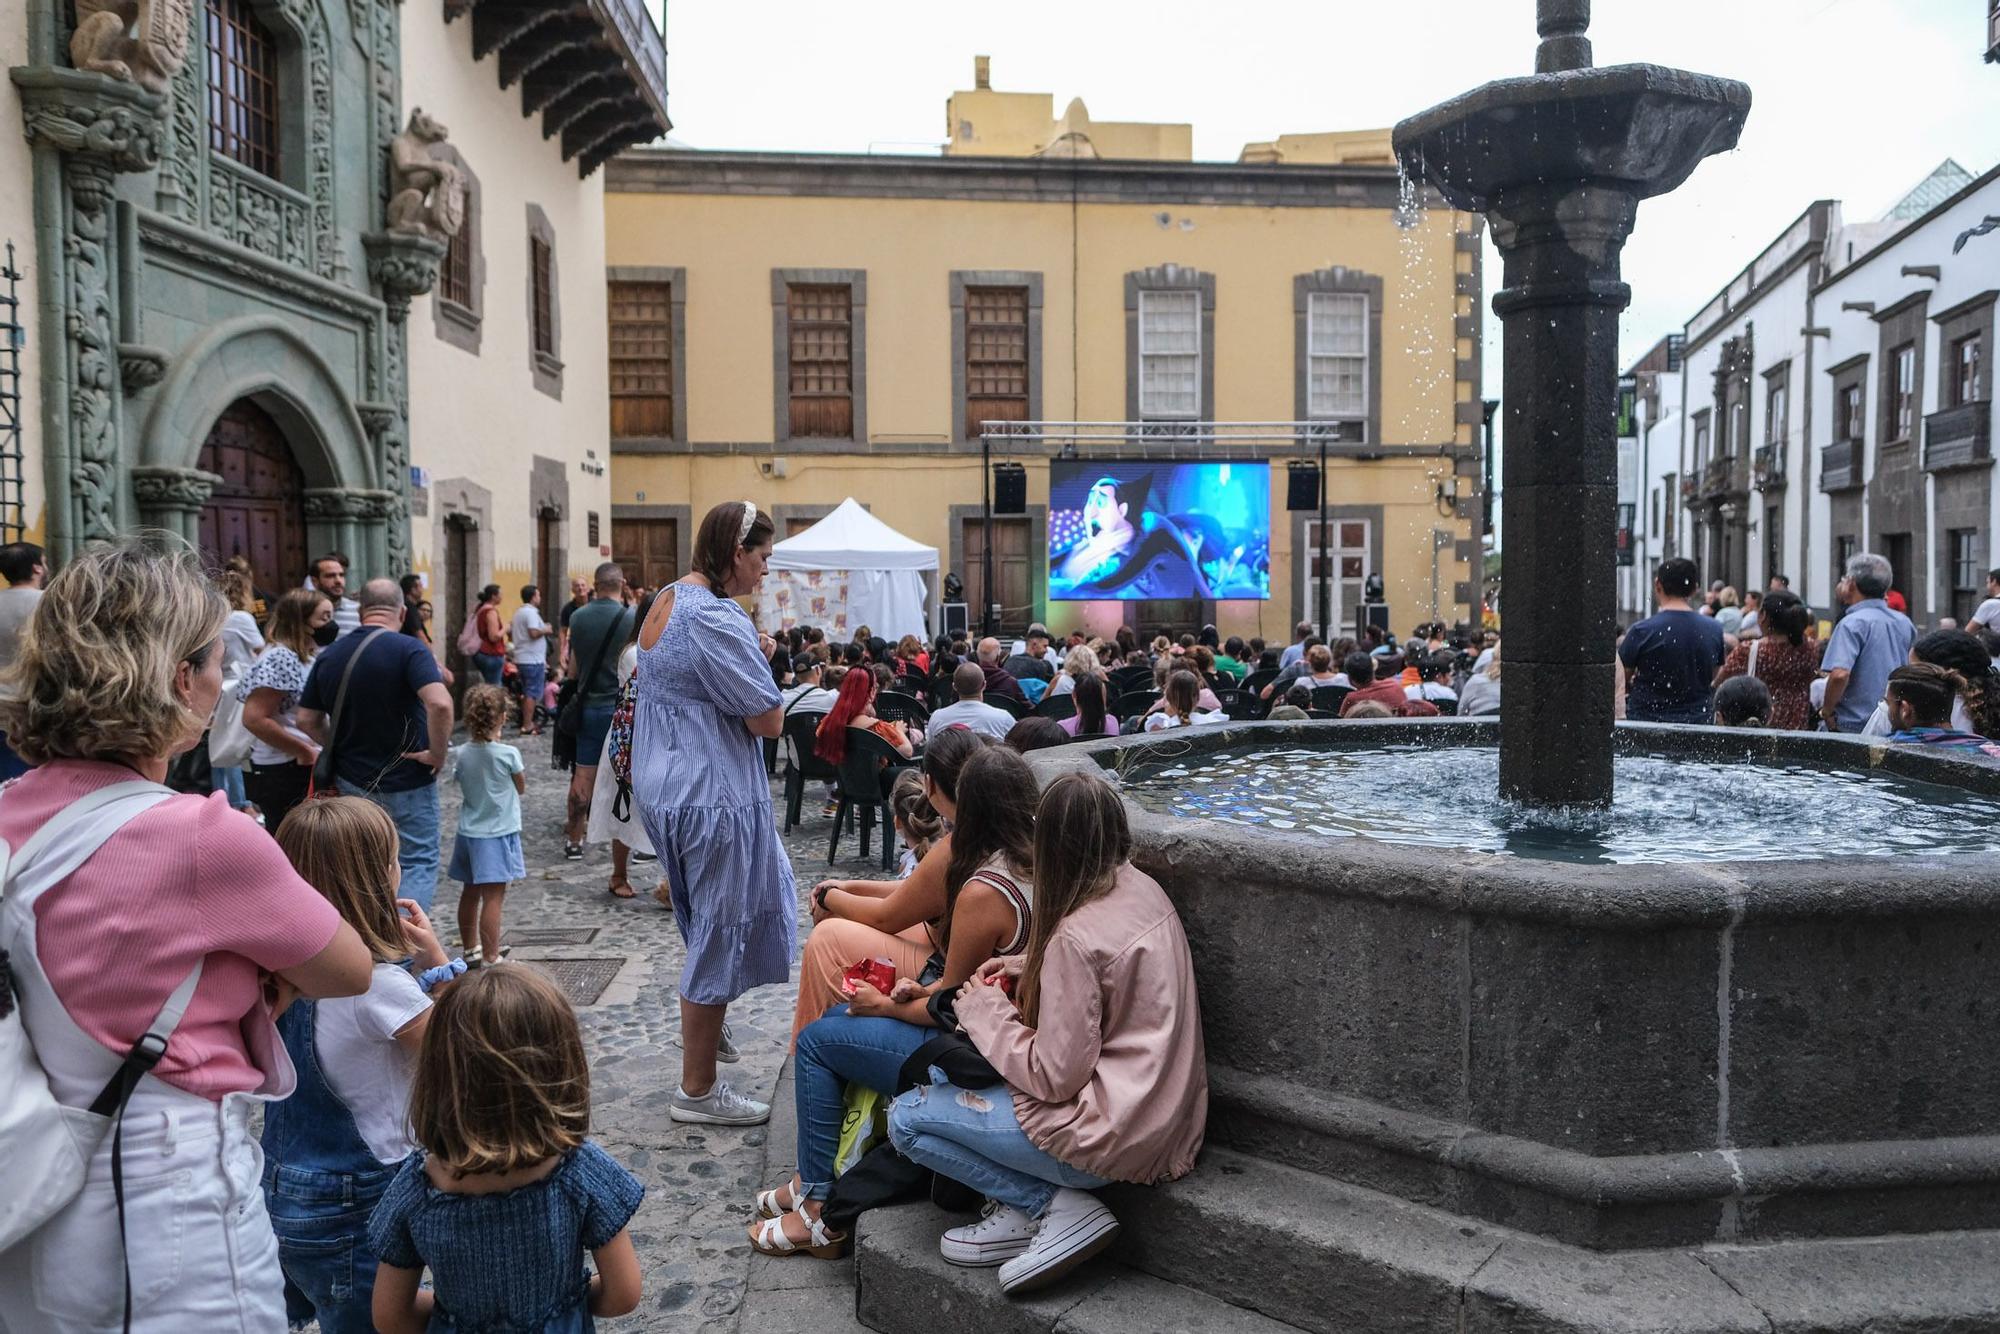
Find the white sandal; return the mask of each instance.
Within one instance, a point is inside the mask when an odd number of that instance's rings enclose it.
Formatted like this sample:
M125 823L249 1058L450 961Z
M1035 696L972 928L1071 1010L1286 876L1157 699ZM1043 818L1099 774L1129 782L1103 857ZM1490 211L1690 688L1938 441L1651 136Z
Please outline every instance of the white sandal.
M758 1193L756 1197L756 1219L763 1220L779 1218L796 1208L799 1201L795 1195L790 1205L779 1204L777 1198L781 1191L790 1195L794 1188L789 1181L783 1186Z
M805 1213L802 1200L795 1212L808 1226L809 1232L807 1244L794 1243L784 1231L783 1217L765 1219L749 1227L749 1237L754 1250L767 1256L782 1257L805 1255L827 1260L838 1259L843 1255L848 1239L847 1233L829 1233L822 1219L812 1218Z

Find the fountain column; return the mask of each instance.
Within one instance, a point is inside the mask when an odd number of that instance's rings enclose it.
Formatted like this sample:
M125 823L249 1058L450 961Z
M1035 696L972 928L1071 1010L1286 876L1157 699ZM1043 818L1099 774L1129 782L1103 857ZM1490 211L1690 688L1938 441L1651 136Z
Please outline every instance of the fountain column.
M1611 802L1614 711L1617 321L1631 294L1620 278L1620 253L1641 199L1677 188L1705 156L1733 147L1749 109L1750 91L1743 84L1649 65L1592 68L1588 0L1538 0L1536 75L1497 81L1402 122L1394 133L1395 150L1405 170L1435 188L1453 207L1486 214L1503 258L1503 287L1492 303L1503 323L1505 436L1502 466L1505 700L1501 715L1500 794L1530 806L1603 806Z

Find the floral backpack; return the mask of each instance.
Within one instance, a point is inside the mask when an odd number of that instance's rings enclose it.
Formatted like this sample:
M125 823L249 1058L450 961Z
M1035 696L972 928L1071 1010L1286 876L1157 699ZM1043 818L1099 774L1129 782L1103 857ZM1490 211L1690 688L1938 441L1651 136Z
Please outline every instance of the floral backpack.
M631 776L634 716L638 675L635 671L631 678L619 690L610 725L608 744L608 761L617 787L611 813L618 821L625 822L631 818Z

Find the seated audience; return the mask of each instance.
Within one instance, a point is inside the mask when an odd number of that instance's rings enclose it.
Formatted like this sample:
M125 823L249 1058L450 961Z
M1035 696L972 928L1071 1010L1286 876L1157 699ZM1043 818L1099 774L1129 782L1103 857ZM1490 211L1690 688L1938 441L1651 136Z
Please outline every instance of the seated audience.
M1071 738L1058 721L1045 717L1032 715L1016 722L1004 739L1006 745L1021 753L1065 744Z
M998 640L990 636L979 640L976 657L984 675L984 695L1014 699L1024 703L1028 702L1018 679L1004 668L1001 661L1001 647Z
M1443 701L1458 702L1458 694L1449 683L1455 666L1455 658L1449 651L1429 652L1417 659L1419 676L1418 683L1404 685L1406 696L1413 700L1421 700L1435 704Z
M1070 717L1059 721L1058 725L1071 737L1098 736L1115 736L1119 734L1118 720L1109 710L1108 690L1103 677L1090 673L1078 679L1073 692L1077 711Z
M1351 708L1343 708L1339 716L1344 720L1369 720L1390 719L1396 716L1388 706L1380 700L1365 700Z
M1044 793L1035 822L1034 932L1025 954L986 962L956 995L955 1017L1004 1082L972 1093L943 1082L917 1087L897 1098L889 1113L890 1140L904 1156L987 1195L995 1205L979 1222L947 1231L940 1248L950 1263L998 1267L999 1288L1014 1295L1053 1283L1110 1244L1119 1222L1090 1191L1114 1181L1147 1184L1176 1179L1192 1169L1205 1132L1207 1085L1194 969L1178 912L1157 883L1130 864L1132 844L1122 799L1101 777L1066 773Z
M830 764L839 765L845 757L850 729L873 733L889 744L899 756L907 759L914 755L913 742L901 724L877 718L871 709L881 689L871 669L849 669L834 704L816 729L815 755Z
M1166 682L1165 689L1156 712L1149 712L1145 719L1144 730L1151 732L1189 726L1227 722L1227 716L1212 708L1204 709L1201 705L1202 688L1195 673L1186 669L1173 670Z
M1396 661L1394 657L1380 659L1358 650L1348 656L1343 666L1353 688L1341 703L1340 717L1353 717L1353 710L1365 703L1374 702L1382 704L1395 716L1437 716L1436 707L1422 700L1412 700L1406 693L1398 674L1378 677L1378 672Z
M1484 665L1475 667L1460 693L1459 716L1490 716L1499 714L1501 706L1501 664L1497 642L1486 653Z
M1966 679L1956 672L1929 662L1913 662L1895 669L1888 678L1884 702L1893 730L1889 737L1892 742L1947 747L1991 757L2000 757L2000 743L1950 725L1953 704L1968 690Z
M968 728L977 733L998 740L1004 740L1016 721L1013 714L985 703L983 697L987 675L978 663L961 663L952 675L952 687L957 701L930 714L929 727L933 737L952 727Z

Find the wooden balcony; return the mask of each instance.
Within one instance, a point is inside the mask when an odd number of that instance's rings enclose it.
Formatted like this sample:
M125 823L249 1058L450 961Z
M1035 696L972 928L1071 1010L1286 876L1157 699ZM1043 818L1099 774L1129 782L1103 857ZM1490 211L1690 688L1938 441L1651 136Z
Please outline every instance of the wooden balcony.
M1862 468L1863 461L1862 442L1858 440L1844 440L1822 447L1820 463L1820 490L1828 493L1846 491L1860 487L1863 483Z
M1756 449L1753 456L1752 467L1753 485L1760 491L1770 491L1782 488L1786 482L1785 455L1783 446L1767 444Z
M523 116L541 115L543 138L560 138L564 159L578 161L579 176L588 176L621 149L655 140L672 127L667 112L665 45L642 0L444 0L447 21L469 14L473 27L474 58L497 56L501 87L521 86Z
M1739 456L1727 456L1710 460L1703 470L1701 492L1703 500L1720 501L1748 494L1749 487L1747 461Z
M1924 442L1923 467L1927 472L1961 467L1988 465L1991 461L1991 428L1993 407L1990 401L1978 401L1928 414L1924 419Z

